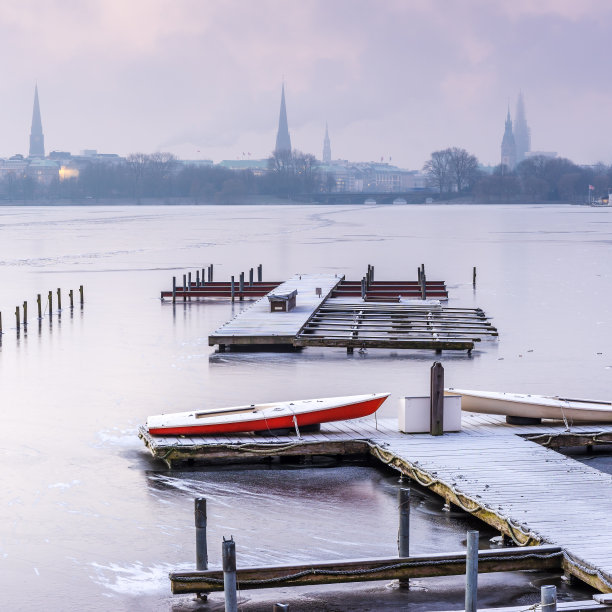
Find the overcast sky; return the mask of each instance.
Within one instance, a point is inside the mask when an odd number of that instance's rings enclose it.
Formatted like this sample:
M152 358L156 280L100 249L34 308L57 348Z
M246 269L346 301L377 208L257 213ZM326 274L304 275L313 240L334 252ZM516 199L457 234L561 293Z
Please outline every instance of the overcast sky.
M501 139L508 102L513 114L519 89L523 91L533 150L554 151L579 163L612 162L612 82L610 67L612 52L612 2L601 0L2 0L0 7L0 52L3 57L0 82L0 157L28 152L34 85L38 82L46 151L94 149L109 153L169 151L184 159L237 159L250 152L252 158L267 157L275 145L281 84L285 79L288 119L293 148L321 157L326 120L329 126L333 157L355 161L388 160L403 167L419 169L432 151L452 145L466 148L486 164L499 164Z

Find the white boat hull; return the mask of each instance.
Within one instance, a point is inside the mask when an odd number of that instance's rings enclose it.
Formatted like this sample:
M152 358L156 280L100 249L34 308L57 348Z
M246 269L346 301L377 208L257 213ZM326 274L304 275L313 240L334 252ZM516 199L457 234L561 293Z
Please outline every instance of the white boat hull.
M589 400L581 400L548 396L467 390L450 388L445 392L452 395L461 395L461 409L465 411L490 414L496 414L514 417L562 420L572 422L612 423L612 403Z

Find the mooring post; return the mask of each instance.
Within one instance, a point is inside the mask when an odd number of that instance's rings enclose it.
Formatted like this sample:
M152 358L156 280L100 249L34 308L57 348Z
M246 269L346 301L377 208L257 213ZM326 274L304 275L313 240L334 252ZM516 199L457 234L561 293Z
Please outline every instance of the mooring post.
M263 280L263 268L262 264L259 264L257 268L257 278L258 282L262 282Z
M236 564L235 543L232 535L229 540L223 539L222 550L222 564L224 580L225 608L225 612L237 612L236 570Z
M212 262L209 266L209 282L213 282L213 265Z
M203 287L205 284L205 270L206 269L202 268L201 273L201 286Z
M79 289L80 297L80 303L81 307L83 306L84 302L84 290L83 285L80 285Z
M371 282L374 282L374 267L372 264L371 269Z
M289 610L289 606L288 604L276 603L273 607L273 612L288 612Z
M399 520L398 541L398 551L399 557L409 557L409 536L410 514L410 488L404 484L403 475L400 479L400 486L398 492ZM399 580L399 588L409 589L409 579Z
M366 298L366 280L364 276L361 281L361 294L362 300L365 300Z
M70 309L72 310L74 307L74 293L72 289L69 290Z
M60 311L62 307L61 306L61 290L59 287L57 290L57 295L58 311Z
M472 530L467 532L466 574L465 608L465 612L477 612L477 595L478 573L478 551L479 531Z
M243 271L240 273L239 284L239 298L241 302L244 298L243 291L244 293L244 279L245 275Z
M235 300L235 277L233 276L231 276L231 286L230 284L231 290L231 301L234 302Z
M421 276L421 296L423 300L427 300L427 291L426 280L426 276L424 271L422 271Z
M186 291L186 274L183 274L182 290L183 292L183 301L185 301L187 300Z
M249 273L249 286L253 286L254 273L254 269L252 268L250 268Z
M49 315L51 318L52 312L52 291L49 291L48 294L48 301Z
M174 304L176 301L176 276L173 276L172 279L172 303Z
M20 317L19 306L17 306L16 309L15 313L16 319L16 323L17 333L19 333L20 327Z
M419 266L417 269L417 277L418 283L420 286L421 282L421 270Z
M545 585L541 587L541 608L542 612L557 612L557 600L556 585Z
M196 270L196 287L199 288L200 286L200 271L198 270Z
M443 435L443 418L444 396L444 369L441 362L435 361L432 366L430 373L430 435Z
M0 342L1 340L1 335L3 334L2 319L2 314L0 311Z
M28 319L28 308L27 301L23 301L23 324L24 328L27 327Z
M201 571L208 569L207 544L207 521L206 498L196 498L194 501L196 537L196 570Z
M476 287L477 271L477 269L475 265L473 268L473 287Z
M192 274L190 271L188 274L188 283L187 288L188 292L191 292L192 280ZM191 296L189 296L189 301L191 301Z
M42 311L41 294L37 294L37 301L38 319L41 320L42 318Z

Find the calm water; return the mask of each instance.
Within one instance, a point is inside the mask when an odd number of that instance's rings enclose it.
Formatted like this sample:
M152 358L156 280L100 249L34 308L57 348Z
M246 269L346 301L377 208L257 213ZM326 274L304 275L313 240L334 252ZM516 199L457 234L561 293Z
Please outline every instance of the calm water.
M216 281L263 263L265 280L282 280L297 272L339 272L358 280L373 263L378 279L416 278L416 267L424 262L429 278L446 280L454 306L482 306L501 332L499 341L485 342L468 358L464 353L442 355L448 386L609 398L612 387L611 255L612 210L562 206L378 206L372 207L256 206L236 207L0 207L0 305L5 331L0 349L2 496L0 503L0 599L5 609L120 610L191 610L199 606L190 599L169 596L168 570L193 567L193 496L209 498L210 562L219 566L221 536L235 535L239 563L264 563L396 554L396 477L360 466L314 470L233 470L170 472L150 460L135 432L148 414L207 405L227 405L316 396L391 391L382 413L394 414L401 395L427 394L433 353L376 351L349 356L341 349L307 349L301 354L216 354L207 346L207 335L241 308L227 303L176 305L159 303L159 290L171 287L171 277L215 263ZM245 592L245 610L270 610L269 602L297 597L294 609L324 609L321 601L350 601L349 609L397 609L399 601L410 610L460 608L462 580L420 581L408 600L384 585L332 589L318 601L313 593ZM465 517L441 514L439 501L419 494L412 520L413 552L459 550L468 524ZM539 577L514 575L483 577L482 601L492 605L532 602ZM36 323L35 296L62 287L64 311ZM16 335L14 311L27 299L31 319L27 334ZM86 306L69 313L67 291L85 285ZM220 595L201 609L220 609ZM472 266L478 267L478 287L472 289Z

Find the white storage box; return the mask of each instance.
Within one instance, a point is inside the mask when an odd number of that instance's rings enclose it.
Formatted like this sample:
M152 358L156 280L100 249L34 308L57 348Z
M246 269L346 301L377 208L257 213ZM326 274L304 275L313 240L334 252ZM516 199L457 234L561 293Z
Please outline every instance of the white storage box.
M424 397L405 397L400 399L399 416L398 414L399 426L399 431L406 433L430 433L430 396ZM461 430L461 396L457 395L455 396L444 396L443 427L443 432L455 432Z

